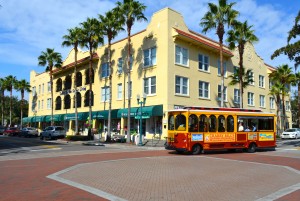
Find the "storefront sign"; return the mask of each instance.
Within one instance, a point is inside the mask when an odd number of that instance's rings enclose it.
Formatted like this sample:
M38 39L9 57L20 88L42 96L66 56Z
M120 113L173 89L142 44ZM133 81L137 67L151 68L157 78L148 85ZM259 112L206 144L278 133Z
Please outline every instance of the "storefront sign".
M64 90L60 92L60 95L67 95L68 94L77 92L82 91L86 91L86 87L82 87L78 89L72 89Z
M222 133L216 133L212 134L205 134L205 142L235 142L235 134L226 133L220 134Z

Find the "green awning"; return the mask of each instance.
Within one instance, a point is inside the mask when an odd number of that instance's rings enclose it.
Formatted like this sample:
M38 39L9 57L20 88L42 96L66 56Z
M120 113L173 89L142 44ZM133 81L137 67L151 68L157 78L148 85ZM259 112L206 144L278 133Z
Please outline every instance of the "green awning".
M32 122L45 122L46 116L47 115L43 116L39 116L33 117Z
M154 106L148 106L142 107L142 117L143 119L150 118L152 116L163 116L163 105L156 105ZM135 117L135 119L139 119L140 117L140 108L139 108Z
M28 120L32 120L28 118L30 117L23 117L22 120L23 123L28 123L30 121Z
M65 114L55 114L57 115L53 115L53 121L56 122L64 121L64 118ZM45 121L47 122L51 122L51 115L47 115Z
M96 111L92 112L92 118L95 119L108 119L109 110L104 110L102 111ZM113 119L117 118L118 109L115 109L111 110L111 118Z
M80 121L84 120L88 120L87 119L89 115L89 112L80 112L82 113L78 113L78 120L82 120ZM65 115L65 120L75 120L75 113L70 113L68 114Z
M128 109L119 109L117 113L117 118L127 118L128 116ZM135 117L138 109L138 107L134 107L130 108L130 117Z

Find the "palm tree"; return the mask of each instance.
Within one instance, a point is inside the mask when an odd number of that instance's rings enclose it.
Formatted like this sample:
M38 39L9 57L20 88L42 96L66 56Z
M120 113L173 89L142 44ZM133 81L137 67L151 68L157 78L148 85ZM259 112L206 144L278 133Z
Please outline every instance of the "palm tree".
M117 35L119 31L124 30L122 27L122 23L116 9L111 10L113 11L109 11L105 13L105 16L99 15L101 27L102 32L103 30L103 35L106 35L108 40L108 51L109 71L109 98L109 104L108 123L108 134L110 137L111 133L111 118L112 100L112 72L113 72L111 60L111 42Z
M243 96L244 90L244 89L248 87L250 84L254 82L252 74L252 70L250 69L248 69L245 73L245 68L239 68L233 73L235 74L230 75L231 80L229 84L230 85L234 85L239 84L240 86L240 103L240 107L243 108L243 104L242 107L241 105L244 102L242 101L241 100Z
M81 43L80 41L80 46L85 47L89 49L90 56L89 61L89 125L93 124L92 123L92 66L93 54L97 48L99 44L103 45L103 39L102 34L100 30L100 23L97 19L93 18L87 18L86 22L81 23L83 32L83 37ZM89 128L89 138L91 138L91 132Z
M244 51L246 43L250 43L257 42L258 38L254 35L254 30L252 30L252 26L248 26L247 21L243 23L239 22L235 22L233 26L233 29L228 32L228 36L227 40L229 43L229 47L232 51L233 50L237 47L238 48L239 56L239 68L240 66L239 75L240 95L241 95L240 102L240 108L243 108L243 98L244 90L242 89L246 88L242 85L244 84L243 77L244 70L243 63L243 59Z
M286 114L285 107L285 96L288 94L289 90L288 86L294 82L295 80L295 76L292 72L291 68L286 64L278 67L277 70L272 72L269 76L270 80L276 83L277 82L278 82L284 86L284 87L279 88L281 89L282 110L283 118L283 127L285 131Z
M281 100L280 96L282 89L286 88L284 86L284 85L277 81L272 85L270 92L268 93L273 96L276 104L276 106L277 110L276 108L277 122L276 124L277 136L279 133L281 120L280 115L280 104Z
M225 32L225 25L231 26L235 20L239 12L231 8L237 3L227 3L227 0L218 0L218 5L212 3L208 3L209 10L204 16L201 20L200 24L203 28L203 32L206 33L210 30L216 29L216 35L217 33L219 39L220 53L220 60L221 80L221 107L224 107L224 78L223 57L223 39Z
M0 95L1 101L0 99L1 109L1 125L4 125L4 102L5 104L4 99L4 93L7 88L6 83L4 78L0 78Z
M293 85L298 87L298 123L300 123L300 100L299 102L300 98L300 72L296 72L298 73L295 73L295 79L293 83L292 83Z
M128 83L127 87L128 95L128 111L127 115L128 120L127 125L127 141L129 144L130 140L130 119L131 99L131 94L130 89L132 88L131 84L130 69L131 46L130 41L131 43L131 33L132 25L133 27L135 21L140 21L144 20L147 21L147 19L144 15L143 13L146 8L147 7L143 4L137 1L133 0L123 0L123 2L118 1L116 9L121 17L122 21L126 24L127 28L127 44L128 48L127 63L127 68ZM125 72L124 75L125 77Z
M68 29L68 35L64 35L63 37L64 41L62 42L62 46L64 46L68 47L73 46L74 50L75 61L74 70L74 79L75 97L75 102L74 100L75 106L75 132L77 135L78 131L78 119L77 100L77 75L77 60L78 50L78 46L81 41L83 37L82 33L82 29L76 27L72 29Z
M21 92L21 129L23 126L23 108L24 94L25 90L27 92L31 92L31 87L29 83L24 79L21 80L16 82L16 90Z
M62 57L60 53L54 51L54 49L48 48L47 48L45 52L43 50L38 58L38 65L41 66L46 66L45 72L49 72L50 79L51 95L51 125L54 125L53 116L53 74L53 67L60 68L62 65Z
M5 82L6 82L5 86L7 87L6 90L8 90L10 93L10 126L12 123L12 92L14 87L15 89L16 83L17 81L15 76L10 75L6 77L5 78Z

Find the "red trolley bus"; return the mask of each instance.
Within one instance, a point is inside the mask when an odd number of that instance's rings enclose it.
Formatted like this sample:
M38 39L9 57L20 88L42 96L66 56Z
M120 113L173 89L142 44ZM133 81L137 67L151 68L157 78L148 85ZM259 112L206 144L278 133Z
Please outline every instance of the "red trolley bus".
M199 154L203 151L207 150L230 149L242 149L250 153L256 152L256 148L271 148L275 150L276 144L276 118L275 114L269 113L265 113L260 110L255 110L235 108L218 108L196 107L185 107L181 109L172 110L168 112L168 134L166 141L165 148L168 150L176 150L179 154L186 151L195 154Z

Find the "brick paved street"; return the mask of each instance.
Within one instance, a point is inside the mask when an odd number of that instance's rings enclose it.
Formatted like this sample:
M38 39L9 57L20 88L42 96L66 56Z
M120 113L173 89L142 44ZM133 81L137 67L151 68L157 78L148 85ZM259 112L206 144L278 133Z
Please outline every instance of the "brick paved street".
M0 188L1 200L123 200L247 200L298 200L300 193L300 166L299 151L288 154L279 151L273 152L258 152L254 154L240 153L211 153L195 156L174 154L164 150L151 150L134 146L121 149L114 149L90 152L80 152L65 154L64 155L51 153L27 155L29 154L18 154L18 157L0 157Z

